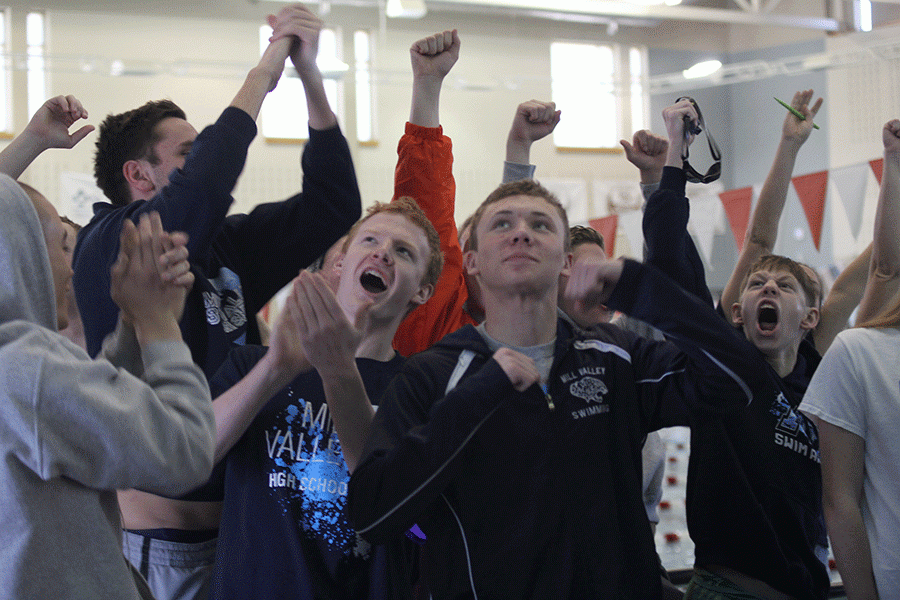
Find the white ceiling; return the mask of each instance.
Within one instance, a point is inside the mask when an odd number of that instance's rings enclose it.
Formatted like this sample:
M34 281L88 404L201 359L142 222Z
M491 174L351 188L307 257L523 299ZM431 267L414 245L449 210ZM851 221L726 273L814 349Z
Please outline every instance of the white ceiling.
M682 20L739 25L774 25L832 31L842 29L839 19L821 16L825 14L834 15L847 2L840 0L816 0L799 4L810 6L808 14L789 14L782 9L780 0L685 0L681 6L644 6L639 3L620 0L426 0L429 11L502 12L558 20L581 20L605 22L612 20L631 26L652 26L664 20ZM37 3L33 0L5 0L12 8L60 10L167 16L178 14L186 16L234 19L260 19L274 10L279 3L267 0L140 0L46 0ZM373 7L383 0L330 0L331 4Z

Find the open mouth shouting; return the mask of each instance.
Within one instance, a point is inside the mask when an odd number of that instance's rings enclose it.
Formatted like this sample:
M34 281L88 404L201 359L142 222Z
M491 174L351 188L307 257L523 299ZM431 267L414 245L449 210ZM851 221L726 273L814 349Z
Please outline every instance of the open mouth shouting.
M760 331L766 333L774 331L777 327L779 322L778 305L771 301L764 301L760 303L757 313L757 317L758 327Z
M364 270L360 277L360 284L365 291L372 294L379 294L387 290L387 284L383 275L376 270L371 268L369 268Z

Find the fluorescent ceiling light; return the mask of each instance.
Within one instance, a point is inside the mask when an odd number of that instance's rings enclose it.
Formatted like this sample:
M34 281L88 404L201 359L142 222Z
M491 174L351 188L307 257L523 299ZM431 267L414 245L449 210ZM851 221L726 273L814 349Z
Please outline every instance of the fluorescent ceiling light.
M681 72L686 79L692 79L704 77L712 74L721 69L722 63L717 60L710 60L697 63L688 69Z

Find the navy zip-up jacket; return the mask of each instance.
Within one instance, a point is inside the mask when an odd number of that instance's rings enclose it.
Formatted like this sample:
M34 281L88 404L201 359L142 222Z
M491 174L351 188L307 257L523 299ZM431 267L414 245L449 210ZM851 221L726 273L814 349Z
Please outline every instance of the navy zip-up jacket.
M351 520L359 533L377 543L417 523L426 535L426 571L433 598L651 598L660 596L659 568L641 493L641 448L646 432L665 426L687 423L687 408L720 413L742 410L753 398L742 367L756 351L707 306L652 269L627 260L620 282L607 305L646 320L673 335L678 344L649 341L607 324L588 334L577 333L563 320L558 321L555 356L548 384L553 410L538 385L517 393L479 334L471 325L447 336L433 348L410 358L381 399L363 461L351 477L348 500ZM715 404L697 406L697 398L716 398ZM716 348L707 354L700 345Z
M686 508L689 533L695 545L696 566L721 565L762 581L775 589L801 600L821 600L827 596L830 584L823 560L827 543L821 500L822 488L817 430L814 423L797 409L821 357L809 341L802 340L794 370L782 379L753 345L754 357L746 366L754 369L754 402L743 411L722 415L699 412L691 413L691 451L687 485ZM706 283L703 264L687 230L689 203L685 195L685 178L683 170L666 166L659 190L649 198L642 225L648 249L647 260L677 282L683 289L710 304L713 300Z

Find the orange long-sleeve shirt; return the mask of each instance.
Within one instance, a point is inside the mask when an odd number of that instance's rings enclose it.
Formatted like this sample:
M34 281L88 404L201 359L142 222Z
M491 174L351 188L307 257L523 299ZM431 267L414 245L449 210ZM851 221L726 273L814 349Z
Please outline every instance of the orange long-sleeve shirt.
M395 173L395 188L394 199L407 195L416 200L436 229L441 241L441 249L444 255L444 267L431 298L423 305L413 310L401 324L394 338L394 347L404 357L426 349L447 334L467 324L476 324L464 308L468 295L463 269L462 251L459 245L454 213L456 188L452 170L453 157L451 139L443 134L441 127L428 128L408 123L398 145L398 161Z

